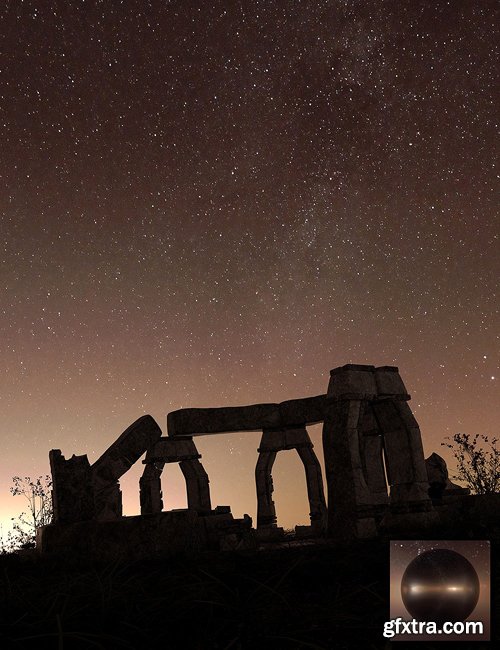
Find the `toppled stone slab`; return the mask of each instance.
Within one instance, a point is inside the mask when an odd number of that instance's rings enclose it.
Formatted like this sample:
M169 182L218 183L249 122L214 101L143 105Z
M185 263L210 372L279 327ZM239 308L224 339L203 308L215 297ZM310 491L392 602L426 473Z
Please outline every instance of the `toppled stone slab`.
M119 437L101 456L92 466L93 483L97 486L110 483L118 480L155 442L161 438L162 432L155 420L149 415L144 415L128 427Z
M119 519L122 515L122 496L118 481L140 457L146 451L161 437L162 433L160 428L154 419L149 415L144 415L131 424L91 467L92 479L92 487L94 495L95 511L95 517L100 520Z

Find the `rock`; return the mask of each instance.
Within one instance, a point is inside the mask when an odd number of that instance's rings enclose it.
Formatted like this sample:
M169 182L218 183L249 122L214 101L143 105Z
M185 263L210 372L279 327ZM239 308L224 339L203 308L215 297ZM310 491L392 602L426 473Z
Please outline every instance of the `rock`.
M445 460L440 456L434 452L425 460L429 485L429 496L434 499L439 499L444 496L455 495L465 495L470 493L470 490L451 482L449 478L447 466Z

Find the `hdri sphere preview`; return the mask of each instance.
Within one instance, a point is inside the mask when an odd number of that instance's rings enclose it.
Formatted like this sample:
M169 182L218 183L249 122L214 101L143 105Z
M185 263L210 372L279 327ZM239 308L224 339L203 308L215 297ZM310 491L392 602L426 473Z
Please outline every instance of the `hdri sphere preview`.
M447 621L465 621L475 609L479 598L480 590L479 578L472 564L462 555L455 551L447 549L434 549L420 554L410 562L403 575L401 583L401 593L404 605L413 618L423 621L434 621L441 624Z

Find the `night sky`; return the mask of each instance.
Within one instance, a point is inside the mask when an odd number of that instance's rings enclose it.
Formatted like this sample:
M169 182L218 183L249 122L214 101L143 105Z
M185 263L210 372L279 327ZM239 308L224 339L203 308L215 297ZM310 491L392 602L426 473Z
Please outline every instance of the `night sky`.
M8 493L12 475L47 474L49 449L59 447L66 456L87 453L92 463L136 417L149 412L166 432L166 413L182 407L225 406L297 398L326 392L330 369L348 362L398 366L412 398L411 405L421 427L426 456L435 451L451 459L441 440L457 432L499 434L499 326L497 288L500 266L496 212L495 129L497 102L494 94L498 14L493 1L340 0L316 1L25 1L2 2L0 77L0 251L1 448L0 514L4 522L24 506ZM211 480L212 505L231 505L235 515L256 514L254 473L260 434L246 432L195 439ZM278 523L287 527L308 521L304 475L295 452L282 452L276 462L274 476ZM163 486L166 508L185 506L180 468L168 466ZM138 513L138 464L122 482L126 514ZM309 428L321 458L321 426Z

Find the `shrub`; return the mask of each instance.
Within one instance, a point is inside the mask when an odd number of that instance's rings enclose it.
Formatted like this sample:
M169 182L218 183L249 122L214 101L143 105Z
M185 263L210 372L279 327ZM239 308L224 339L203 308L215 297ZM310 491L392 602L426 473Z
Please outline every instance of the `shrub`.
M488 494L500 491L500 451L497 438L489 439L487 435L477 434L471 437L469 434L457 433L450 439L448 436L445 440L451 440L440 444L451 449L457 462L457 475L452 478L461 481L475 494Z

